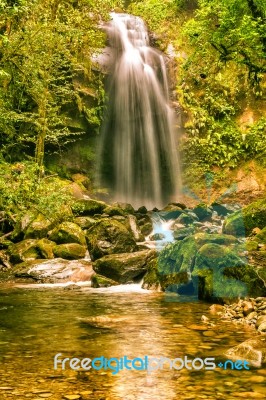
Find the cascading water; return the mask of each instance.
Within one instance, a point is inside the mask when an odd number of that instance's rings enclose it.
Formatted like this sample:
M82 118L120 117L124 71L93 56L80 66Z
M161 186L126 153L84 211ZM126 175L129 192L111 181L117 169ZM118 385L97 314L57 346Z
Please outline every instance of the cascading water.
M111 13L112 19L106 29L112 51L112 61L108 91L108 102L106 116L101 134L98 158L99 185L109 188L115 201L131 203L135 208L144 205L148 208L161 207L171 201L175 200L180 188L180 177L177 152L176 134L174 127L174 114L169 104L169 94L165 62L162 54L150 47L147 30L144 23L140 18L126 14Z

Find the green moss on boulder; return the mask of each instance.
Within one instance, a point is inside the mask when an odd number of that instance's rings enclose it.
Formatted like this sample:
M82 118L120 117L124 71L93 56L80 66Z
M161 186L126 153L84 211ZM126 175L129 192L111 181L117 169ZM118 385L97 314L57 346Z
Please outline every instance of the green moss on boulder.
M116 220L111 218L102 218L88 230L86 236L87 243L91 258L95 260L106 255L118 253L123 253L132 252L138 249L137 248L132 232L127 229L123 224Z
M91 199L85 200L87 199L80 199L73 204L72 209L73 213L78 216L84 216L82 215L88 216L92 216L96 214L102 214L104 209L107 207L107 204L101 201L99 201Z
M148 265L157 255L156 251L152 250L142 250L144 251L133 252L135 253L114 254L105 256L97 260L93 264L93 268L96 272L113 280L120 283L127 283L131 282L140 277L147 271Z
M64 222L58 226L48 234L49 239L57 243L58 244L73 243L77 243L81 245L86 245L86 241L85 236L81 228L76 224L72 222Z
M94 274L91 280L91 286L94 288L98 288L114 286L119 285L119 283L113 280L99 274Z
M86 247L76 243L68 243L66 244L62 244L54 246L53 251L55 256L61 258L69 260L81 259L85 257L86 249L87 251Z

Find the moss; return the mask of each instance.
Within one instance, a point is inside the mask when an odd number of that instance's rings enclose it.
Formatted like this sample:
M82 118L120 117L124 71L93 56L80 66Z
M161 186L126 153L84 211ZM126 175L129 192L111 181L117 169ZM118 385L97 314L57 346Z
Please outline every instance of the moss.
M70 243L66 244L63 244L54 246L53 249L54 255L57 257L70 260L81 259L85 257L86 249L86 247L76 243Z
M57 243L57 244L72 243L77 243L82 245L86 245L86 241L85 236L81 228L77 224L70 222L64 222L61 224L52 231L51 231L49 235L49 239Z
M87 231L86 238L89 251L93 261L105 255L116 253L134 252L137 248L132 232L127 229L123 224L116 220L112 218L104 218L99 220Z
M98 274L94 274L91 280L91 286L94 288L108 287L112 286L119 285L119 283L111 279L110 279Z
M81 199L77 201L76 201L72 207L72 210L75 215L80 216L92 216L96 214L101 214L103 211L107 206L107 204L101 201L94 200L90 199L90 200Z

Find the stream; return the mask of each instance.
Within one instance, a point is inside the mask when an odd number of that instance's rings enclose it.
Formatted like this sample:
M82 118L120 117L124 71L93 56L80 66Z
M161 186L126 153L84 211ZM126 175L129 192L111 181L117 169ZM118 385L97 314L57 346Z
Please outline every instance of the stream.
M67 364L65 370L54 368L54 356L60 352L62 359L66 357L91 358L103 356L109 358L126 356L131 359L143 356L177 358L215 357L216 365L224 360L223 353L229 348L254 336L254 331L246 327L222 321L208 312L210 304L198 301L196 298L179 296L142 290L138 285L124 285L117 287L102 289L93 289L85 286L75 291L72 287L17 287L4 285L0 289L1 300L0 311L1 380L0 393L1 399L35 399L48 398L56 400L63 399L149 400L154 399L210 399L265 398L264 382L266 375L266 369L234 370L217 367L213 370L174 370L165 365L164 370L151 371L141 370L122 370L115 374L109 369L82 371L74 371ZM202 314L210 318L210 324L204 324L201 320Z

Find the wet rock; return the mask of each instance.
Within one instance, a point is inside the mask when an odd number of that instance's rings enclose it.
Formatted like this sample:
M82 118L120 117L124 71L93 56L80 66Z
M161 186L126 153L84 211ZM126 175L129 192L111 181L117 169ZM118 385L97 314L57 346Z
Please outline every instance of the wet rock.
M223 274L226 278L233 279L234 282L238 282L238 285L243 287L239 292L239 297L250 296L266 296L266 288L265 284L266 280L266 270L254 265L245 264L247 265L227 267L223 269Z
M91 281L91 287L96 288L102 288L119 285L119 283L102 275L98 274L94 274Z
M247 340L240 344L226 351L225 355L232 360L247 360L252 365L256 367L261 367L266 361L266 340L263 338L256 338Z
M156 251L152 250L144 250L137 252L132 253L116 254L108 255L103 257L99 259L93 263L93 268L96 272L113 280L120 283L126 283L131 282L141 277L148 270L148 265L157 255Z
M137 242L141 242L145 240L145 239L142 233L138 224L137 218L133 215L128 215L128 220L129 228L133 234L134 238Z
M242 209L237 211L230 215L226 218L225 223L223 227L223 233L230 234L238 236L242 236L249 235L255 227L262 229L266 226L266 200L264 199L252 203L248 206Z
M159 212L160 216L164 218L166 220L175 219L179 217L183 212L183 208L179 205L173 204L168 204L164 209Z
M173 235L175 240L182 240L187 237L192 235L195 231L195 229L192 225L191 227L182 228L175 230L174 229Z
M202 246L196 255L194 268L192 273L192 277L198 277L198 294L200 299L209 300L231 298L237 298L240 296L244 296L249 292L245 285L231 273L230 277L236 278L230 280L225 278L225 270L227 271L226 267L229 266L228 271L236 267L234 271L243 266L245 266L245 261L239 257L238 250L223 246L214 243L210 243ZM250 294L255 292L250 290ZM259 280L257 279L257 284Z
M254 312L254 307L252 302L244 302L243 305L243 314L246 316L252 312L253 310Z
M200 221L204 220L211 219L213 210L212 209L212 208L208 206L208 205L204 203L199 203L193 210L193 211L197 216Z
M86 245L86 241L85 236L81 228L77 224L70 222L63 222L57 227L48 234L49 239L57 243L58 244L73 243L77 243L81 245Z
M185 214L187 213L183 213L176 219L176 223L178 223L186 225L190 225L194 223L196 220L197 222L197 217L196 219L193 215Z
M222 204L217 202L215 202L211 204L212 209L220 216L225 216L230 213L232 213L232 210L225 205Z
M30 278L38 281L50 283L62 282L66 282L70 280L74 282L83 281L89 281L94 274L91 263L85 260L76 260L70 261L62 259L55 259L51 260L33 260L25 262L20 264L15 267L15 276L21 278Z
M107 206L107 204L101 201L94 200L90 199L86 200L87 199L81 199L77 201L76 201L72 208L73 213L77 216L93 216L96 214L102 214L104 210Z
M137 213L142 214L147 214L147 212L148 212L146 207L144 206L142 206L138 208Z
M80 400L81 398L81 396L79 395L73 395L69 394L71 395L63 395L63 399L68 400Z
M165 235L162 233L157 233L153 234L150 238L150 240L155 241L159 241L165 239Z
M87 231L86 238L88 247L92 260L95 260L106 255L112 254L134 252L137 248L137 246L133 236L132 232L127 229L123 224L118 221L114 219L109 218L101 219Z
M81 246L80 244L76 243L66 243L68 244L63 244L54 246L53 251L55 256L61 258L69 260L81 259L84 258L87 250L85 246Z
M217 304L213 304L209 309L210 313L214 314L218 314L218 315L223 313L224 309L225 308L221 305Z

